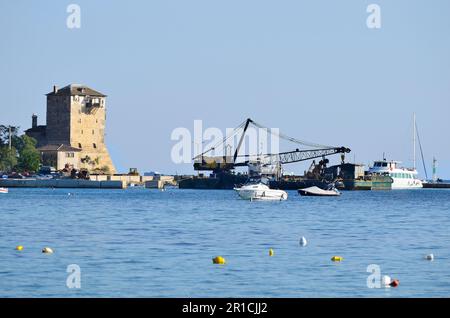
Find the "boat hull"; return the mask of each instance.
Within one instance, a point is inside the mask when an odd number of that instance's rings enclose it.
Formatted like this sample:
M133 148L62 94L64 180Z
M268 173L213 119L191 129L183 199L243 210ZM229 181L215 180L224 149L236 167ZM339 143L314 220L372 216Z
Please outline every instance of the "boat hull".
M421 181L417 179L407 179L393 178L392 189L418 189L423 188L423 185Z
M335 190L324 190L314 186L315 187L312 187L304 189L299 189L298 192L300 195L305 196L339 196L341 195L339 191Z
M286 200L288 196L286 192L281 190L245 190L235 189L238 194L242 199L249 200L278 201Z

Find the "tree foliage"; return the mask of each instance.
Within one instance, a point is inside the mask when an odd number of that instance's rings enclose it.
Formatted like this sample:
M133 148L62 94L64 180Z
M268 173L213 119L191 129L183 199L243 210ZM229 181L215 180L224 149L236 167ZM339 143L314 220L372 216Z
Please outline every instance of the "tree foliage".
M22 135L19 139L20 143L17 147L18 152L19 156L18 161L18 169L22 171L36 171L39 169L40 161L40 155L36 148L36 140L33 138L26 135Z
M0 171L10 172L12 171L25 172L36 171L39 169L40 161L40 157L39 153L36 149L36 140L26 135L18 136L19 127L0 125ZM9 144L11 138L11 148Z

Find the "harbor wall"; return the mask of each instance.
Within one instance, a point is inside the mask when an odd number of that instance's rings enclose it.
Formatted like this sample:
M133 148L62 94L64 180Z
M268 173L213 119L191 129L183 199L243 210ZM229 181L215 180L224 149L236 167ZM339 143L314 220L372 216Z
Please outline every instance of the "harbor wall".
M165 181L157 180L150 180L145 182L145 188L154 189L160 189L164 188L165 183L163 182Z
M90 175L90 180L97 181L120 181L124 182L129 185L133 183L136 184L144 184L150 181L160 181L171 184L175 184L175 178L172 176L163 176L165 175L157 176L151 176L129 175Z
M91 180L71 179L50 179L46 180L30 179L0 179L0 187L13 188L88 188L111 189L125 189L127 186L126 182L120 181L95 181Z
M90 175L90 180L97 181L120 181L125 182L128 184L133 183L137 183L137 184L146 182L147 181L153 180L154 176L149 176L129 175Z
M154 180L149 180L145 181L145 188L160 189L164 188L167 185L175 185L177 184L173 176L160 176L153 179Z

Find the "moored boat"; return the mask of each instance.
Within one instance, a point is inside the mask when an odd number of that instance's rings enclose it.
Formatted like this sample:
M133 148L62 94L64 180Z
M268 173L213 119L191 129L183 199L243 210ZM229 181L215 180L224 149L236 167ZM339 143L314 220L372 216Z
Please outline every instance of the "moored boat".
M418 173L416 169L412 168L403 168L398 165L402 162L396 161L379 160L381 161L375 161L373 166L369 170L370 173L389 175L393 180L392 189L407 189L422 188L423 184L421 180L417 178Z
M266 185L260 182L258 183L253 183L244 185L238 188L233 188L239 195L242 199L251 200L280 201L287 200L288 195L286 191L280 190L271 189Z
M314 187L310 187L303 189L299 189L298 192L300 195L305 196L340 196L341 194L337 189L333 188L329 190L325 190L320 188L316 186L312 186Z
M0 187L0 193L7 194L9 192L8 189L9 188L6 188Z

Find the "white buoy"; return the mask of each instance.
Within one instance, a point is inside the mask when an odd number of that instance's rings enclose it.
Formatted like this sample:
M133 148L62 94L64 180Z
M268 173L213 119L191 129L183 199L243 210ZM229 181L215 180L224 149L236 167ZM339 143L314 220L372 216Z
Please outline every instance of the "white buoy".
M42 249L42 253L49 254L53 254L53 250L49 247L45 247Z
M391 276L384 275L382 278L382 285L387 288L389 288L392 281L390 277Z
M303 236L302 236L299 243L300 243L300 246L305 246L307 245L307 241L305 237Z
M434 259L434 254L429 254L425 256L425 259L431 261L435 260Z

